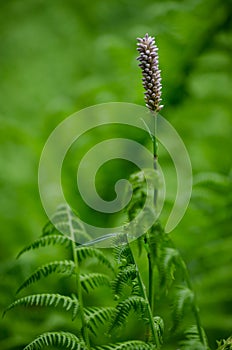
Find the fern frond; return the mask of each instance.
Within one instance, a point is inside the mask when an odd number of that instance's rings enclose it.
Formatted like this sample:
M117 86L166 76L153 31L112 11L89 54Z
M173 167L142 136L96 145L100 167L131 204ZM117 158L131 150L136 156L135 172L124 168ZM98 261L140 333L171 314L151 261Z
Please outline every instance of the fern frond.
M86 232L85 228L81 221L82 220L79 220L77 214L76 216L68 205L62 205L60 206L59 206L56 212L53 216L52 218L52 222L55 226L57 230L63 233L69 237L73 239L74 237L75 242L82 243L83 243L87 240L88 241L92 239L90 235Z
M73 309L73 320L76 316L78 311L79 305L78 299L73 296L73 297L66 296L58 294L37 294L33 295L30 295L19 299L9 305L5 310L3 314L3 316L10 310L15 307L20 305L25 306L52 306L56 307L60 304L66 311L69 311L72 307Z
M131 264L127 266L122 268L117 275L115 280L113 281L112 286L113 291L116 295L120 295L122 294L123 286L130 284L136 277L137 276L136 267L134 264Z
M53 235L49 235L43 236L34 241L33 243L27 246L22 250L19 253L17 257L18 258L24 253L29 251L32 250L37 249L41 247L45 247L51 245L55 245L57 244L62 245L66 247L70 247L72 242L67 236L59 234L51 234Z
M128 341L121 343L112 344L100 346L95 347L94 350L153 350L157 349L156 346L151 343L146 343L142 341L134 340L136 341L131 340L133 341Z
M131 296L119 303L116 307L115 314L112 321L111 322L110 331L117 327L121 327L125 322L131 310L135 311L143 316L145 315L145 311L147 308L147 303L145 299L139 296ZM143 319L146 320L146 317Z
M225 341L224 339L220 341L217 341L218 348L216 349L219 350L232 350L232 336L227 339Z
M56 229L52 222L51 223L50 221L46 223L42 230L42 236L51 235L49 234L54 234L55 231L57 234L61 234L61 235L63 234L56 230Z
M176 249L168 247L166 247L162 249L162 251L161 256L159 260L159 268L161 280L160 281L161 286L166 287L167 291L170 287L174 279L174 274L176 266L178 263L179 256L179 252Z
M45 347L55 347L53 346L61 347L66 349L75 350L87 350L87 348L84 342L78 338L73 334L68 332L64 332L60 331L61 332L48 332L43 334L38 337L24 348L23 350L39 350Z
M119 242L116 242L114 250L114 257L116 261L119 265L126 265L133 264L134 262L133 256L131 252L131 250L128 244L129 243L123 244L122 245L120 241L119 243L121 244L116 244Z
M98 287L105 286L110 286L110 280L108 276L104 274L98 273L89 273L87 274L81 274L80 277L81 284L83 289L88 293L89 291L94 289Z
M175 298L173 305L173 325L172 330L174 331L178 327L182 317L184 313L184 310L185 306L190 305L188 306L192 307L194 300L194 296L193 291L186 287L179 287L177 292Z
M230 180L228 176L219 173L213 172L207 172L205 173L200 173L194 176L194 179L193 184L196 185L201 185L212 188L223 188L229 185Z
M199 334L196 326L195 325L193 326L185 332L186 339L180 342L180 350L209 350L207 339L207 338L203 329L202 330L204 337L204 344L200 341Z
M97 259L99 263L100 263L106 266L113 271L114 271L114 268L111 262L101 250L91 247L85 247L81 246L76 248L76 251L79 263L83 262L82 261L90 258Z
M91 308L86 308L85 311L86 322L87 326L92 333L96 336L96 328L97 330L99 324L101 324L101 325L109 321L113 315L115 311L115 308L111 307L93 307Z
M23 289L36 282L40 280L41 278L46 277L53 273L65 273L70 275L74 272L75 268L75 263L71 260L65 260L63 261L54 261L47 264L43 265L37 269L36 270L33 274L28 277L18 289L16 293L18 293Z
M153 317L153 319L157 333L159 338L159 341L162 345L163 340L162 339L164 331L164 322L162 318L158 316L154 316L156 317Z

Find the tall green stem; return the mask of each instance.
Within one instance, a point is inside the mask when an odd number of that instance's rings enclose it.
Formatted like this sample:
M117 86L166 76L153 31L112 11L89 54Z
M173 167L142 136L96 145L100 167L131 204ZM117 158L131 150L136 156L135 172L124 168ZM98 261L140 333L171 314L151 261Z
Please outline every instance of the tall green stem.
M180 256L180 261L184 274L185 280L189 289L193 292L194 298L192 307L194 316L196 321L197 328L200 339L200 340L205 347L207 348L207 343L205 339L205 338L201 324L198 307L197 307L196 303L195 296L193 289L192 284L190 280L188 272L187 267L183 259Z
M76 248L77 250L75 243L75 236L73 227L72 220L71 212L68 211L68 223L70 231L70 237L72 241L72 250L73 258L75 265L75 273L76 285L77 293L79 304L79 309L82 327L83 333L83 337L88 350L90 350L90 344L89 340L88 331L85 318L84 309L83 299L82 292L82 288L81 284L80 275L79 263Z
M159 338L155 325L153 318L152 310L151 309L149 300L146 292L146 288L143 282L138 266L136 262L131 248L128 241L127 242L128 246L130 249L131 255L133 258L133 262L136 268L137 277L139 286L141 291L142 296L146 302L147 306L148 317L150 326L151 333L154 339L158 350L160 349L160 345Z
M147 254L148 262L149 285L149 301L152 313L153 313L154 309L154 290L153 292L154 284L153 278L154 276L154 268L150 250L149 243L149 239L146 234L145 240L145 244L147 241L148 245L148 250ZM154 118L154 130L152 134L151 133L153 148L153 166L155 171L157 170L158 154L158 145L156 137L157 121L157 114L152 112L152 118ZM157 198L158 192L156 187L155 187L153 196L154 209L156 209L157 203Z
M72 239L72 247L73 257L75 265L76 286L79 304L79 309L82 326L83 332L83 337L88 349L90 349L90 344L89 340L88 331L85 318L84 311L83 299L82 292L81 282L80 278L80 274L79 263L76 250L75 242Z

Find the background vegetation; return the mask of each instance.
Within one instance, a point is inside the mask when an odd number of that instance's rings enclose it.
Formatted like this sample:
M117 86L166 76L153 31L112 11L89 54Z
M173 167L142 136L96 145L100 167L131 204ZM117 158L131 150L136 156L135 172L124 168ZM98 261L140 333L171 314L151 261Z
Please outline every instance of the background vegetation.
M156 37L159 50L163 81L163 99L165 106L162 113L178 131L186 145L191 158L194 176L193 196L185 217L172 234L173 239L186 260L198 298L202 320L212 347L216 347L214 340L230 336L232 326L232 290L231 286L232 268L231 251L232 247L231 228L232 211L231 134L232 81L231 76L232 39L231 16L231 0L205 0L173 1L132 0L98 0L94 2L79 1L43 0L10 0L0 2L0 28L1 44L0 65L1 69L0 94L1 165L0 180L1 189L0 206L1 229L0 244L1 263L0 268L0 308L4 309L15 297L15 292L21 281L40 263L52 255L56 256L60 251L47 249L38 256L29 255L22 260L15 260L15 256L21 248L38 236L47 219L40 203L37 181L38 162L44 143L52 130L59 122L72 113L87 106L104 102L119 101L143 104L143 92L136 60L136 38L148 32ZM0 324L0 349L19 349L23 342L28 342L37 334L50 327L68 323L57 313L48 314L45 310L36 313L21 308L8 315ZM62 289L65 280L58 282L47 280L39 285L41 290Z

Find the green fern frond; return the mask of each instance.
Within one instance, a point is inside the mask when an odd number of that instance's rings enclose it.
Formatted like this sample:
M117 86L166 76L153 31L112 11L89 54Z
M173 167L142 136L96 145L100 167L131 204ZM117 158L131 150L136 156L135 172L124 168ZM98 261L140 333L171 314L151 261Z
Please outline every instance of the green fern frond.
M81 246L76 248L76 251L79 263L87 259L94 258L98 260L98 262L106 266L111 270L114 271L114 268L111 262L102 251L96 248L90 247L85 247Z
M58 294L37 294L33 295L30 295L19 299L14 302L8 306L5 310L3 314L3 316L10 310L15 307L20 305L25 306L43 306L47 307L48 306L52 306L56 307L60 304L66 311L69 311L72 307L73 309L73 320L76 316L78 311L79 305L78 299L73 296L73 297L66 296Z
M161 286L166 287L167 291L169 289L174 279L174 274L177 263L178 265L179 259L179 253L176 249L168 247L166 247L162 249L161 255L159 261L159 266L160 278L161 278L160 282Z
M39 350L45 347L55 347L53 346L61 347L66 349L75 350L87 350L87 348L84 342L71 333L65 332L59 331L61 332L50 332L42 334L24 348L23 350Z
M131 340L133 341L128 341L121 343L112 344L95 347L94 350L153 350L157 349L156 346L150 343L146 343L142 341L135 341Z
M148 234L148 241L150 249L150 252L152 259L156 260L159 253L159 248L160 248L165 244L167 247L171 240L170 237L167 233L165 233L163 228L160 222L158 221L156 221L152 226L149 231Z
M92 333L96 336L96 328L97 330L99 324L105 324L105 323L110 321L111 318L115 312L115 308L111 307L94 307L90 308L86 308L85 310L85 314L86 322L87 326Z
M162 339L164 331L164 322L162 318L158 316L154 316L156 317L153 317L153 319L157 333L159 338L159 341L162 345L163 340Z
M132 264L134 263L134 259L132 255L131 250L127 242L125 244L121 244L121 242L115 242L114 255L115 260L119 265L123 265L123 266L127 265Z
M56 229L52 222L48 221L50 222L47 222L43 228L42 232L42 236L51 235L49 234L54 234L55 231L57 234L61 234L61 235L63 234L56 230Z
M137 275L136 268L134 264L131 264L121 269L117 275L115 280L113 281L112 286L113 291L116 295L120 295L122 294L123 286L130 284L136 277Z
M98 273L89 273L87 274L81 274L80 277L81 285L84 290L88 293L89 291L94 289L98 287L105 286L110 286L110 280L108 276L104 274Z
M147 303L145 299L139 296L131 296L119 303L116 307L115 314L112 321L111 322L110 331L117 327L121 327L125 322L131 310L136 311L134 312L138 313L143 316L145 315L145 310L147 310ZM146 320L146 317L144 317L144 320Z
M220 341L217 341L218 348L216 349L219 350L232 350L232 336L227 339L225 341L224 339Z
M59 234L53 234L51 235L43 236L34 241L33 243L27 246L22 250L19 253L17 257L18 258L24 253L29 251L32 250L37 249L41 247L45 247L51 245L55 245L57 244L62 245L66 247L70 247L72 242L69 237Z
M213 189L223 188L229 185L230 179L228 176L218 173L212 172L207 172L205 173L200 173L194 176L194 180L193 182L194 186L197 185L203 185L204 187L215 188Z
M79 220L77 215L74 214L74 213L68 205L63 205L59 206L56 212L53 216L52 218L52 222L55 226L57 230L63 233L69 237L73 239L74 238L76 243L82 243L86 241L87 240L88 241L92 239L90 235L86 232L85 228L81 221L82 220Z
M200 341L199 334L196 326L195 325L193 326L185 332L186 339L180 342L180 350L209 350L207 339L207 338L203 329L202 330L204 337L204 344Z
M193 291L186 287L179 287L177 293L176 293L173 305L173 325L172 329L173 331L177 329L182 318L184 313L184 309L187 305L191 307L192 307L194 300L194 296Z
M75 268L75 264L73 261L69 260L66 260L62 261L57 261L51 262L40 267L30 276L28 277L18 289L16 293L18 293L23 289L36 282L40 280L41 278L46 277L53 273L65 273L70 275L74 272Z

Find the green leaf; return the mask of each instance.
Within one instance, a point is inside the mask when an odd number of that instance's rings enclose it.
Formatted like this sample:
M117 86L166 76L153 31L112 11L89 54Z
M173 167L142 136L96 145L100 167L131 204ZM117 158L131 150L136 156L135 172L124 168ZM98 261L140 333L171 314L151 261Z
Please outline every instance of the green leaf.
M71 239L78 243L83 243L87 240L88 241L92 239L90 235L86 232L85 228L81 221L78 217L71 209L68 205L63 205L59 206L56 212L53 216L52 218L52 222L55 226L57 230L68 236Z
M161 280L160 281L161 286L166 288L166 292L170 288L174 279L174 274L177 264L178 266L179 260L179 253L176 249L168 247L164 247L162 250L160 259L159 260L159 268Z
M156 346L150 343L146 343L142 341L134 340L136 341L130 340L132 341L128 341L121 343L112 344L95 347L94 350L153 350L157 349Z
M73 309L73 318L74 320L76 316L78 311L79 305L77 298L73 295L73 297L66 296L58 294L37 294L33 295L30 295L19 299L14 302L7 307L4 312L3 317L8 311L17 306L23 305L24 306L43 306L47 307L48 306L52 306L56 307L60 304L66 311L69 311L72 307Z
M40 267L24 281L22 285L18 288L17 293L18 293L23 289L36 282L40 280L41 278L46 277L53 273L66 273L71 275L74 271L75 269L75 265L73 261L69 260L66 260L62 261L54 261L44 265Z
M137 274L136 270L136 266L134 264L130 264L130 265L123 267L122 267L117 275L115 280L113 281L112 286L113 292L117 295L121 295L124 286L132 284L132 281L136 279Z
M43 236L36 240L31 244L27 246L22 250L19 253L17 257L18 258L24 253L31 250L37 249L41 247L45 247L50 245L54 245L58 244L66 247L70 247L72 242L69 237L59 234L53 234L51 235Z
M86 322L87 326L94 335L97 336L96 331L97 327L98 329L99 324L104 325L107 321L108 323L115 312L115 308L113 307L93 307L91 308L86 308L85 310L85 314Z
M104 274L98 273L89 273L87 274L81 274L80 277L81 284L83 289L88 293L89 291L94 289L98 287L105 286L110 286L110 280L108 276Z
M93 259L97 259L99 263L101 263L106 266L113 271L114 271L114 268L111 262L101 250L91 247L85 247L81 246L76 248L76 251L79 263L83 262L84 260L92 258Z
M174 300L173 307L173 325L172 329L173 331L176 330L183 316L184 310L185 307L188 306L192 307L194 300L194 295L193 291L186 287L181 287L183 286L179 287Z
M232 336L227 339L225 341L224 339L220 341L217 341L218 348L216 349L219 350L232 350Z
M42 334L24 348L23 350L39 350L45 347L51 347L55 346L60 347L67 349L74 350L87 350L87 348L84 342L71 333L65 332L59 331L61 332L50 332Z
M146 312L147 308L147 303L145 299L139 296L131 296L119 303L116 307L115 313L113 318L111 322L110 331L117 327L121 327L125 322L127 317L132 310L141 315L144 316Z
M204 337L204 345L200 340L200 339L198 331L196 326L195 325L193 326L185 332L186 339L180 342L180 349L183 350L209 350L207 339L207 338L203 329L202 330Z

